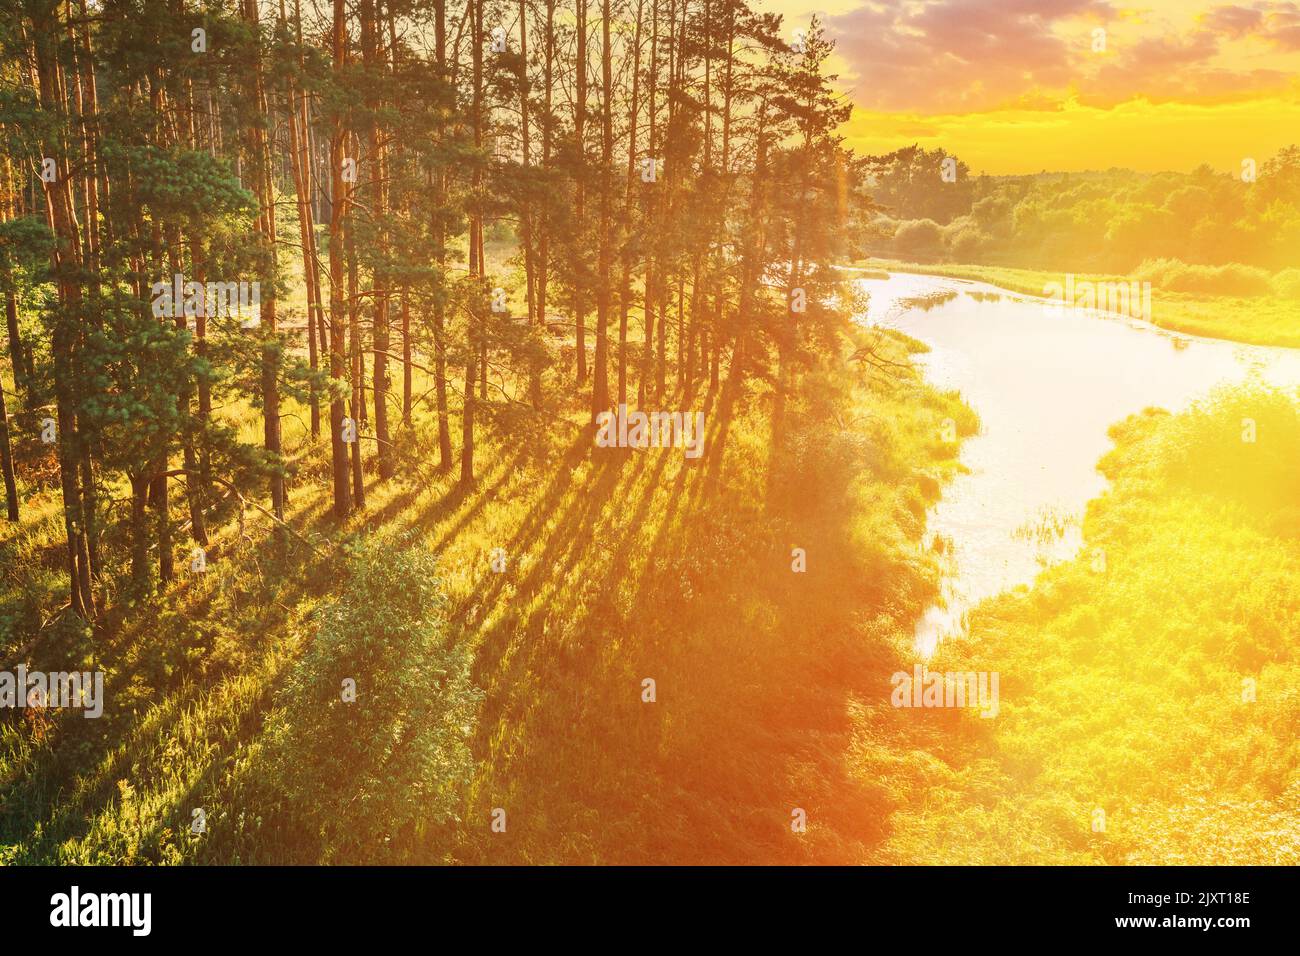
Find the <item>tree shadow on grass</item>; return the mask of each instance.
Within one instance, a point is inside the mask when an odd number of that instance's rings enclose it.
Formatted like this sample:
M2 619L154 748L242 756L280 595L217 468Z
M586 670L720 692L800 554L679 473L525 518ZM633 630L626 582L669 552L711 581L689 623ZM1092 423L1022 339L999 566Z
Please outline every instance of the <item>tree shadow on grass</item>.
M201 806L224 767L257 734L268 699L264 689L272 687L285 659L270 641L256 635L285 635L293 625L282 599L303 599L303 581L283 574L273 586L262 585L245 595L244 610L254 609L259 626L249 635L247 653L235 660L212 660L201 612L213 595L188 593L188 580L171 596L172 606L152 606L153 613L119 614L113 634L100 634L100 665L105 670L103 718L88 721L77 711L62 713L47 744L32 753L29 765L17 768L0 790L4 811L0 824L0 842L21 844L24 861L48 863L57 859L66 843L74 857L96 863L164 862L165 843L183 854L194 848L176 844L190 825L190 810ZM269 540L239 557L274 562L277 545ZM204 667L194 663L193 654L204 648ZM262 691L250 692L249 679L264 685ZM98 829L91 846L76 846Z
M864 628L863 617L883 609L862 606L849 516L794 507L803 488L754 500L744 489L771 487L765 476L754 477L756 446L730 456L725 475L716 448L713 469L682 464L672 455L606 465L574 484L557 475L533 515L554 515L553 525L537 519L511 548L541 546L541 553L520 580L504 576L485 585L477 674L488 695L474 745L480 764L456 856L466 862L667 863L848 863L868 860L888 835L894 783L866 772L856 752L862 732L891 737L890 760L923 737L888 709L889 674L899 663L884 635ZM789 531L815 555L822 572L791 576ZM511 822L504 834L489 831L491 813L499 807ZM792 810L802 808L811 821L806 835L791 829ZM710 433L724 442L734 422L724 411ZM845 493L823 493L817 501L845 503ZM646 678L655 680L655 701L644 700ZM889 770L906 774L906 760L895 759Z

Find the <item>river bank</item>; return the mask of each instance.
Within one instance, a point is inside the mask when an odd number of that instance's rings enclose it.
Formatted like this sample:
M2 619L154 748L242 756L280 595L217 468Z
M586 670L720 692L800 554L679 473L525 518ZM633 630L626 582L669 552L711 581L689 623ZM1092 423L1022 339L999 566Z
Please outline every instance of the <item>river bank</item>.
M1167 330L1251 344L1300 348L1300 295L1289 280L1275 293L1248 296L1177 291L1161 284L1160 278L1143 280L1139 277L1079 273L1074 275L1078 281L1101 284L1148 281L1151 287L1151 323ZM1037 297L1047 296L1053 284L1064 284L1067 272L965 264L933 264L870 259L858 264L866 269L940 276L984 282L1009 291Z
M896 272L886 279L864 278L857 285L871 297L865 322L897 330L928 345L918 361L927 379L941 389L958 392L980 417L981 431L964 443L961 456L965 471L948 486L928 518L931 548L942 552L947 569L943 598L929 609L917 628L916 647L924 657L945 637L963 630L965 613L983 599L1032 582L1044 567L1073 556L1082 547L1081 522L1086 504L1106 488L1095 464L1112 446L1107 430L1115 423L1152 405L1177 412L1217 386L1255 378L1277 385L1300 385L1300 351L1173 335L1142 322L1049 303L978 282Z
M1300 857L1300 695L1300 555L1295 462L1300 457L1299 368L1295 352L1179 337L1074 309L1050 308L986 286L897 274L860 283L874 294L868 318L928 343L924 369L932 385L957 390L981 418L982 430L961 449L965 467L930 513L930 537L950 559L942 597L917 627L916 651L936 672L999 675L1000 697L996 720L968 710L897 710L913 736L916 777L897 777L903 789L874 862L980 864L1294 864ZM858 733L867 742L879 732L863 724Z

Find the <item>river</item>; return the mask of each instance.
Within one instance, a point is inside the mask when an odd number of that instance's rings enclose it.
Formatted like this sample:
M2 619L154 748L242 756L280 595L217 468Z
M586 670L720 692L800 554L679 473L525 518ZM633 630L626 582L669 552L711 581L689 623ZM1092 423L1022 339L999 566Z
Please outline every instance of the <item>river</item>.
M1095 468L1099 458L1112 446L1106 432L1113 423L1151 406L1177 411L1221 385L1255 376L1274 385L1300 385L1300 350L1249 345L1173 333L1127 317L1060 305L977 282L896 272L887 279L858 279L871 300L863 322L897 329L926 343L932 351L916 357L925 375L936 386L957 391L981 418L981 432L963 443L960 455L966 471L947 485L928 519L927 547L941 537L946 548L940 600L926 611L916 626L915 648L926 659L942 639L965 631L968 611L983 599L1031 582L1044 567L1076 555L1082 546L1081 521L1087 501L1104 491L1105 481Z

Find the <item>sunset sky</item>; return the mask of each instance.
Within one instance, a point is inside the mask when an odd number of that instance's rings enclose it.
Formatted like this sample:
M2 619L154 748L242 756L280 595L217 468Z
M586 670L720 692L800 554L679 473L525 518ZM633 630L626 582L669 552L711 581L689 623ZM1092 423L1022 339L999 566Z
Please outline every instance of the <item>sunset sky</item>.
M1300 143L1300 2L1221 3L1203 0L1151 0L1130 5L1093 0L768 0L759 7L783 12L788 32L817 12L837 41L841 82L853 97L857 109L844 132L852 146L866 152L882 152L915 142L952 151L976 172L1007 173L1123 167L1189 170L1203 163L1225 170L1239 170L1244 158L1263 161L1288 143ZM1094 51L1094 30L1105 29L1104 51Z

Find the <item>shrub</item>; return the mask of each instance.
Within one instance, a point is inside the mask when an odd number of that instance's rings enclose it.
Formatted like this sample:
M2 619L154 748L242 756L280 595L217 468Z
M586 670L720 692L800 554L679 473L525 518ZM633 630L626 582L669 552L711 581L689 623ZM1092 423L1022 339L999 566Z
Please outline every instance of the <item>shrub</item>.
M1260 268L1233 263L1219 266L1197 265L1166 258L1144 260L1134 273L1134 277L1143 281L1150 281L1156 289L1173 292L1201 293L1242 296L1262 296L1273 294L1273 282L1268 272Z
M295 825L321 840L320 855L356 862L374 858L400 858L435 826L456 820L474 766L468 742L482 694L470 681L470 654L451 639L434 558L407 535L389 543L368 542L349 557L345 590L324 612L320 629L281 687L268 727L273 783L286 800ZM355 681L355 703L343 700L347 680Z
M944 240L953 259L959 262L976 262L982 260L984 251L993 244L992 238L986 233L969 217L961 217L944 229Z
M1300 302L1300 268L1291 268L1280 271L1274 276L1273 283L1275 290L1279 295Z
M905 258L928 259L936 258L943 253L942 228L932 219L917 219L900 223L894 236L894 244L897 254Z

